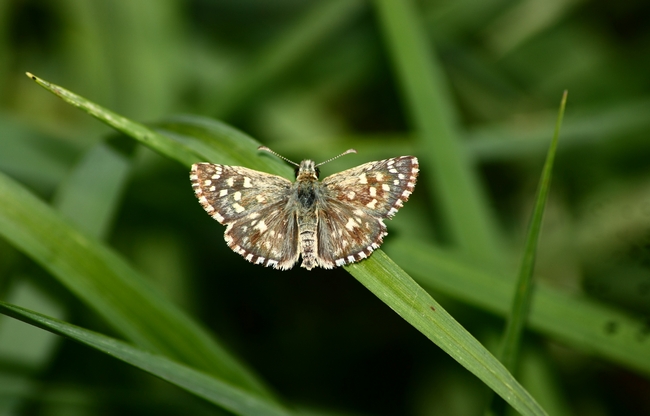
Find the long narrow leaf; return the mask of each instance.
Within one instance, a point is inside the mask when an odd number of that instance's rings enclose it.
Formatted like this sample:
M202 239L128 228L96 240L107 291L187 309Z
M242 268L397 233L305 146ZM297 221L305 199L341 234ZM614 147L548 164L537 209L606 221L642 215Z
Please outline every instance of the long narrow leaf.
M495 357L491 354L438 304L434 299L381 251L377 251L367 260L363 262L365 268L358 264L352 264L346 268L352 275L403 318L426 336L462 365L479 378L523 415L545 415L546 413Z
M207 371L212 372L260 394L267 394L259 381L230 355L203 329L170 302L166 300L135 271L118 256L99 241L81 233L64 220L48 206L7 176L0 174L0 234L15 246L39 263L90 307L105 319L114 329L141 346L159 352Z
M28 310L17 306L8 304L0 301L0 312L27 323L51 332L74 340L91 347L159 377L192 393L237 414L254 416L279 415L288 415L291 413L278 405L261 398L233 385L170 359L130 345L117 339L108 337Z
M456 120L448 89L441 69L431 52L432 47L426 36L412 0L375 0L375 4L384 33L413 123L417 131L420 143L423 171L433 187L430 191L437 194L452 235L461 247L476 257L496 261L502 256L497 227L470 161L461 145L457 131Z
M48 90L62 99L66 102L78 108L103 121L107 124L119 131L129 136L134 138L143 144L162 154L175 160L179 160L187 165L197 162L199 159L196 154L182 144L160 138L159 134L143 125L132 121L92 102L57 85L48 82L28 72L27 76L44 88Z
M536 289L532 302L528 324L530 328L558 341L588 353L593 353L650 376L650 343L642 341L648 324L643 319L581 296L563 293L556 289L540 284ZM422 242L416 242L401 239L392 241L387 250L401 264L425 287L453 298L501 316L506 316L514 295L513 282L465 257ZM618 329L614 335L607 329L611 324Z
M565 90L561 102L554 135L551 142L538 187L537 196L529 226L522 260L519 271L515 293L503 336L501 342L499 357L501 361L511 373L515 374L521 347L522 337L528 316L533 292L533 274L539 238L544 210L551 182L552 170L558 143L560 129L566 104L567 93ZM490 407L495 414L505 414L504 401L494 398Z
M530 303L533 291L532 280L539 237L545 205L550 187L553 166L559 138L559 132L566 104L567 93L565 90L561 103L554 134L543 169L538 188L538 192L532 217L530 222L525 245L523 259L519 271L519 275L511 309L502 341L500 357L502 362L511 372L515 372L522 335L529 312Z

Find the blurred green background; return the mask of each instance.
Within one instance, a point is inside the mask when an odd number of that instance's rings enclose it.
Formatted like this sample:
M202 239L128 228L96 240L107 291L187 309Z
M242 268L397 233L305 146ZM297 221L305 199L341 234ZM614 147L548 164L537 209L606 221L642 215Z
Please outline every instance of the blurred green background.
M112 138L134 155L118 197L97 233L185 310L217 334L287 402L308 408L312 414L353 415L472 415L482 412L486 395L481 383L364 289L342 269L280 272L249 264L225 246L222 227L206 215L194 197L185 167L117 137L112 130L43 90L24 75L27 70L133 120L155 124L174 114L192 114L224 120L295 162L308 157L320 162L353 146L360 152L322 167L325 175L375 159L424 152L414 129L417 119L402 87L376 3L362 0L92 0L1 0L0 5L0 169L55 206L77 167L99 142ZM452 126L474 170L498 228L503 274L514 275L562 90L570 92L537 264L537 278L559 291L608 306L641 322L629 342L650 344L650 3L646 1L509 0L425 0L414 2L430 50L442 72ZM92 350L2 317L0 321L0 403L7 414L34 415L139 414L224 414L187 393ZM650 415L650 373L623 366L557 340L530 333L522 377L557 387L546 410L579 415ZM1 298L110 335L111 330L55 280L5 241L0 239L0 288ZM457 246L435 193L429 159L423 158L421 176L412 199L389 225L386 253L401 240L437 246L455 253ZM432 291L433 296L490 349L503 327L503 319L450 293ZM601 331L614 338L621 329L618 321L610 320ZM84 216L82 195L69 215ZM99 177L96 193L108 192Z

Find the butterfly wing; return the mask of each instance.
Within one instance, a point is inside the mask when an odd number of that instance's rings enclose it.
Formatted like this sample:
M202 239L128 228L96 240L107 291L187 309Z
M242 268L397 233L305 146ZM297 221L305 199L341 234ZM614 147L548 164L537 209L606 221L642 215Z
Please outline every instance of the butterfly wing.
M229 247L250 262L280 269L290 269L298 259L298 231L295 214L289 210L287 205L291 182L281 177L241 167L204 163L192 165L190 177L196 195L206 212L222 224L227 226L224 237Z
M325 178L322 183L323 187L324 201L318 212L318 240L319 262L326 267L340 266L364 259L380 246L387 234L383 219L392 217L408 199L414 188L419 170L418 159L412 156L403 156L374 162L370 162Z

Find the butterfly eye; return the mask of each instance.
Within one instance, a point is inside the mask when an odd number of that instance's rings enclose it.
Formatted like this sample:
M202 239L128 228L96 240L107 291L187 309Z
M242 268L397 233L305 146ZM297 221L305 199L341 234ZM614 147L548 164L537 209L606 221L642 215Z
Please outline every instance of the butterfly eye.
M320 169L317 167L315 167L315 173L317 178L321 177L320 176Z
M300 169L298 165L294 170L294 174L296 179L297 179Z

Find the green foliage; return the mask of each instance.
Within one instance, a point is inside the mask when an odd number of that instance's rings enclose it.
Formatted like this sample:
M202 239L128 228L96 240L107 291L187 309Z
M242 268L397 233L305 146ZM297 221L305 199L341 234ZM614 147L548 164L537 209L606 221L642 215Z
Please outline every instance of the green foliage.
M0 1L0 207L0 287L5 313L106 352L66 341L59 344L40 330L0 315L0 412L19 414L387 414L473 415L485 410L485 384L526 414L542 413L530 395L550 414L647 414L650 370L649 175L648 60L647 6L640 0L621 3L506 1L277 1L216 2L171 0L54 2ZM378 158L410 154L420 157L422 171L413 196L388 227L386 244L368 260L342 269L280 272L249 264L225 247L222 227L205 215L191 192L186 168L196 160L246 166L291 178L291 167L255 149L260 142L289 158L324 160L351 147L359 151L322 167L325 175ZM514 379L481 344L495 351L513 302L525 233L560 97L565 88L571 93L536 251L530 311L515 313L525 332L510 345L522 352ZM36 80L64 100L106 122L121 135L43 90L23 75L27 70L66 89ZM141 368L194 394L143 375ZM108 354L140 368L127 367Z

